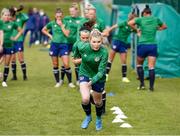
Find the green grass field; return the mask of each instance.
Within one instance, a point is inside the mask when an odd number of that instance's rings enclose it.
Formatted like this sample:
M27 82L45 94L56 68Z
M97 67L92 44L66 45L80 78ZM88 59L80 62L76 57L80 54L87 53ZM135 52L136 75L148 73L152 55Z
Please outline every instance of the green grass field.
M138 80L136 80L136 74L130 67L130 60L129 63L128 76L131 82L127 84L121 82L121 69L119 61L119 56L117 55L112 68L109 78L109 80L106 85L106 89L107 93L114 93L114 96L107 96L107 112L105 116L103 116L103 128L101 132L96 132L95 127L95 110L92 106L93 116L93 120L88 129L84 130L80 128L81 123L85 115L81 107L81 98L77 87L76 89L69 89L67 86L67 81L61 88L54 88L55 81L52 72L52 64L46 48L42 46L34 46L30 49L25 44L25 57L27 65L28 75L29 81L23 81L20 67L18 64L18 81L12 81L10 80L12 76L10 71L8 83L8 88L2 88L0 85L0 135L180 135L180 82L180 78L168 79L156 79L155 91L153 93L146 91L139 91L136 89L138 85ZM124 128L118 127L123 123L117 123L113 124L112 121L115 117L115 116L110 109L114 106L119 106L128 118L123 120L133 126L133 128ZM39 2L30 3L26 2L27 5L36 5L43 6L50 12L54 3L50 2L45 3ZM0 8L9 4L6 0L1 0L0 4ZM69 3L61 3L67 6L62 7L67 10ZM2 72L4 66L0 66ZM146 81L146 85L148 86L148 81Z
M54 84L55 84L52 72L51 61L47 51L41 51L46 49L41 46L33 46L31 49L26 47L25 56L27 64L29 81L23 81L20 66L18 68L18 81L8 81L9 88L4 88L0 87L0 135L10 134L14 134L42 135L47 134L51 135L55 134L82 135L88 134L95 135L107 134L105 135L130 134L151 134L155 135L166 134L180 134L180 101L179 96L180 84L179 86L180 79L157 79L156 82L155 92L141 91L135 90L138 85L135 73L132 69L129 68L128 75L131 80L130 84L122 84L121 79L120 68L118 64L119 58L117 55L111 72L109 81L107 82L106 89L107 93L111 92L115 94L114 96L107 96L107 114L103 118L103 130L99 132L96 132L94 123L95 117L94 106L93 109L93 115L94 119L87 130L82 130L80 127L81 122L84 117L84 114L81 108L81 98L77 88L75 89L69 89L67 86L67 82L60 88L54 88ZM131 124L134 128L121 128L119 127L121 123L113 124L111 123L115 116L110 109L114 106L119 106L128 118L124 120ZM11 73L8 78L11 79Z

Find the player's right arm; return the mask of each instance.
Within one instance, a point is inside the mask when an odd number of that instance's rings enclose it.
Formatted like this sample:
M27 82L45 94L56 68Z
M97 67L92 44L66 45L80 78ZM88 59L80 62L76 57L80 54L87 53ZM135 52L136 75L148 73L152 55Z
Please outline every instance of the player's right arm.
M45 26L43 27L41 31L42 31L42 33L49 37L51 39L52 39L52 35L50 34L48 30L52 29L51 28L51 22L49 23Z

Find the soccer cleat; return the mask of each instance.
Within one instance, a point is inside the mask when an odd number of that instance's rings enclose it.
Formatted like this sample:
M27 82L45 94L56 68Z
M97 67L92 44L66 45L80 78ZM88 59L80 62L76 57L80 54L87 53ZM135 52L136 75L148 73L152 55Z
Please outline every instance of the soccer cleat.
M79 86L79 81L76 81L76 85Z
M141 90L145 90L145 86L143 85L141 85L136 89Z
M130 81L127 77L123 77L122 80L122 82L129 83Z
M7 87L8 86L6 82L4 80L2 83L2 87Z
M62 80L59 81L60 85L61 85L65 82Z
M71 88L75 88L76 87L71 81L71 84L70 82L68 86Z
M110 75L106 74L106 80L107 82L109 78L107 77Z
M14 77L10 80L17 80L17 77L16 76L12 76Z
M155 89L150 87L149 90L151 92L155 91L153 90Z
M54 87L57 88L61 86L61 84L59 82L57 83L56 84Z
M97 117L96 120L96 130L98 131L102 129L102 121L100 117Z
M86 117L83 121L81 125L81 128L86 129L91 121L92 121L92 119L91 115L90 115L86 116Z

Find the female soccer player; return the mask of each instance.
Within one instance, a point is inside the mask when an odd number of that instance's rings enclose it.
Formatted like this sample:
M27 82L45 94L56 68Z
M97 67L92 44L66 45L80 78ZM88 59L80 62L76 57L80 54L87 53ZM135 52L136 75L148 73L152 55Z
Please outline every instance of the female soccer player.
M74 45L73 46L73 50L72 48L73 53L72 58L72 62L78 67L77 72L78 75L79 71L79 65L80 67L79 63L80 64L82 59L81 58L81 52L80 54L78 47L79 49L79 43L80 45L88 42L89 42L89 40L90 30L85 27L81 27L79 34L80 32L80 40L76 41ZM73 55L76 54L76 56Z
M105 70L108 58L108 53L105 47L102 46L102 37L101 33L97 30L92 30L91 34L90 35L90 43L82 44L78 44L79 49L78 49L81 55L82 61L80 67L79 74L80 86L80 90L82 98L82 107L86 113L86 117L82 123L81 128L87 128L92 119L91 112L90 93L90 89L94 90L92 95L95 103L96 111L96 130L101 130L102 128L102 121L101 119L103 103L102 102L102 93L104 89L105 83Z
M26 80L27 80L26 68L26 64L24 60L24 47L23 42L24 36L22 35L15 41L14 42L14 54L12 56L11 67L12 65L12 71L13 75L12 80L17 80L16 71L17 67L16 62L16 54L17 52L19 63L21 64L21 68L23 73L23 79ZM28 20L28 16L26 14L19 12L24 8L21 4L19 8L13 7L10 9L10 12L12 17L12 21L16 22L16 23L19 27L23 29L24 27L25 22ZM14 30L13 35L15 35L19 32L16 30ZM20 13L17 13L18 12Z
M4 62L5 66L4 67L3 80L2 85L3 87L7 87L7 85L6 81L8 76L9 70L9 66L12 56L12 55L14 52L13 45L13 41L16 41L22 34L22 29L19 27L18 26L15 22L9 21L11 20L10 13L9 9L4 8L1 13L2 17L1 16L3 23L3 27L4 37L3 50L4 58ZM13 34L12 36L14 30L18 30L18 32L13 38Z
M117 52L118 54L119 52L122 65L122 82L126 82L126 83L130 82L128 78L126 77L127 75L127 49L129 48L129 44L127 40L129 36L132 31L131 27L127 24L129 23L127 22L133 19L136 15L131 13L130 12L128 19L128 20L121 23L116 24L109 28L106 32L108 33L112 31L113 29L118 28L118 32L113 38L111 49L109 55L108 63L106 69L106 76L108 80L108 75L110 71L112 63L116 54Z
M156 31L159 30L163 30L167 28L165 24L160 21L161 20L151 15L151 10L147 4L146 6L142 13L143 17L134 19L128 22L128 23L132 28L138 32L139 37L139 41L137 49L137 73L140 80L140 84L138 88L139 89L145 89L144 78L144 76L143 63L146 57L148 58L149 78L149 90L152 91L154 90L155 72L155 65L157 54L157 50L156 35ZM138 27L138 29L136 28ZM137 24L137 27L136 26Z
M80 23L82 19L83 18L79 16L79 11L78 7L74 2L71 7L69 9L70 16L66 16L63 20L69 24L69 27L70 33L68 37L69 53L70 54L72 50L73 45L76 41L77 37L78 26ZM64 66L62 66L61 69L61 79L63 83L65 73ZM77 86L79 84L78 79L78 66L75 66L75 72L77 83L76 81Z
M4 21L0 20L0 66L2 64L3 60L3 22ZM0 71L0 80L2 78L2 74Z
M60 56L63 63L64 68L65 66L65 70L69 83L69 87L74 88L75 86L72 82L72 76L71 69L69 65L68 48L68 43L67 38L69 35L68 24L64 22L63 21L63 13L59 7L57 10L56 8L55 19L55 20L48 23L42 30L42 32L46 35L52 40L50 50L50 55L52 59L53 67L53 71L56 82L55 88L56 87L60 87L62 83L62 82L59 81L59 64L58 57ZM48 30L52 30L52 36L48 31Z

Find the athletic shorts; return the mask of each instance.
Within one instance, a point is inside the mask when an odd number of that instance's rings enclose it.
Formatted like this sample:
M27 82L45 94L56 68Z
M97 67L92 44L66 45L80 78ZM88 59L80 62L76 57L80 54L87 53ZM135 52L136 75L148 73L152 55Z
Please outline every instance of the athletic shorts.
M3 56L3 52L0 52L0 60Z
M126 53L128 48L129 48L129 45L124 43L125 42L123 42L119 40L113 40L112 43L112 47L111 45L112 50L116 51L114 52L122 53Z
M5 48L4 46L3 50L3 54L6 55L10 55L14 54L14 48L13 47L11 48Z
M72 52L73 44L68 44L68 49L69 47L68 51L69 49L69 53Z
M92 90L96 92L101 93L104 91L105 83L106 82L97 82L93 84L92 85ZM79 80L80 83L84 82L88 82L91 80L87 77L85 76L81 76L80 75Z
M14 51L15 53L19 52L23 52L24 51L23 42L14 42L13 49L14 47Z
M145 57L150 56L157 57L157 45L155 44L147 44L149 45L145 44L147 45L143 44L139 44L137 47L137 56L143 58L147 58Z
M66 55L68 55L68 49L69 51L68 46L68 44L58 43L53 43L52 41L49 54L51 56L61 56L59 57Z

